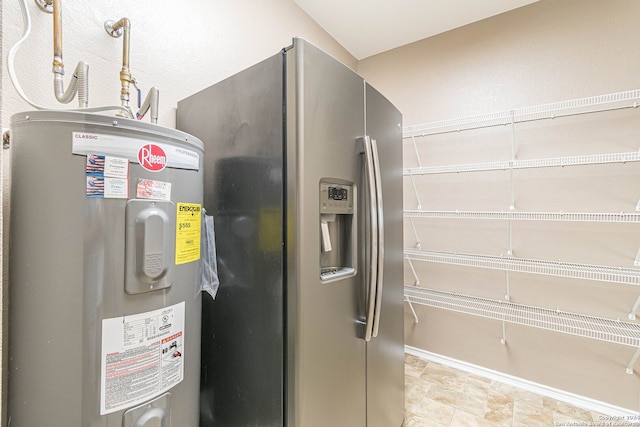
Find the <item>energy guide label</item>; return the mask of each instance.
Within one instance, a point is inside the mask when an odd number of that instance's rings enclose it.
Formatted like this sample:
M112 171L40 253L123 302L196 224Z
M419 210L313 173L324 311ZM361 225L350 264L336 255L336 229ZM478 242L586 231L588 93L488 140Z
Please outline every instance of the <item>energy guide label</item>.
M185 303L181 302L175 305L153 311L127 316L102 320L101 383L101 415L138 405L172 388L183 380L184 372L184 347Z
M175 263L177 265L199 260L200 258L201 223L202 219L201 214L201 205L190 203L177 203L176 228L176 240Z

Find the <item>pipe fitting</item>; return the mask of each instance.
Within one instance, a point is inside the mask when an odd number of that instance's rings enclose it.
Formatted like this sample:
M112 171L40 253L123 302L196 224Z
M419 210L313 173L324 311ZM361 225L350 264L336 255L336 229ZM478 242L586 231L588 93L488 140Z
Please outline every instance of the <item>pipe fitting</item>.
M78 63L68 87L64 90L64 67L62 51L62 19L61 0L43 0L47 4L51 4L53 8L53 35L54 53L53 57L54 91L55 96L58 101L65 104L73 100L78 92L78 84L82 89L82 96L78 96L79 107L84 108L88 106L88 65L82 61Z
M53 5L53 0L35 0L36 3L41 10L48 13L53 13L52 7Z
M53 73L64 75L64 66L62 56L62 13L60 0L53 0L53 36L54 46L53 69Z
M105 24L105 28L112 36L117 37L121 30L123 41L122 68L120 72L121 89L121 93L120 97L122 106L127 107L130 99L130 85L133 81L129 66L130 52L130 32L131 24L129 18L124 17L112 24L109 24L109 29L106 22Z
M8 149L10 146L10 130L7 130L2 133L2 137L3 149Z

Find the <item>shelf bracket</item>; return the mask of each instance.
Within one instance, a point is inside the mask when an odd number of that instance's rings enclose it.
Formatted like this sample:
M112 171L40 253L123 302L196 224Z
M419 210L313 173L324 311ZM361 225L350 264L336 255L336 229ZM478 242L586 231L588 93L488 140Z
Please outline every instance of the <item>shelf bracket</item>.
M513 166L516 160L516 143L515 120L515 110L510 111L511 121L511 160L509 169L510 190L510 204L509 208L511 211L515 210L515 201L514 178L514 170Z
M509 271L505 271L505 293L504 298L506 301L510 301L510 284Z
M415 281L414 285L419 287L420 283L418 276L414 267L411 259L409 258L405 258L408 262L415 280Z
M639 249L634 260L634 266L640 266L640 247Z
M415 247L419 249L421 249L422 248L420 240L413 220L413 217L409 217L409 218L412 228L416 240L416 244Z
M414 174L410 174L409 176L412 183L412 184L416 198L417 204L417 209L421 211L422 207L419 195L415 182L413 175Z
M629 314L629 320L636 320L636 315L640 306L640 296L639 296L634 305L630 313Z
M405 300L408 304L413 316L414 320L414 324L418 324L419 323L419 319L414 308L412 303L407 296L405 296Z
M634 354L630 362L627 366L626 371L627 374L631 374L631 376L634 372L633 367L636 362L640 356L640 347L639 347Z
M501 344L506 345L507 341L506 340L506 323L503 319L502 324L502 336L501 341L500 339Z
M417 161L418 167L420 167L421 169L422 166L417 146L414 135L412 135L411 140L412 138L412 142L414 149Z

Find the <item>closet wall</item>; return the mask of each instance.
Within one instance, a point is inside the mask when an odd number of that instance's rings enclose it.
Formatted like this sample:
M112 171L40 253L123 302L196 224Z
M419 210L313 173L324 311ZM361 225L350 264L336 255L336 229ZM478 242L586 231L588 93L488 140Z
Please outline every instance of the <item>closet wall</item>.
M640 197L640 109L634 108L616 109L639 102L638 93L626 93L628 99L586 109L616 108L611 111L585 113L585 109L573 109L570 116L536 120L522 115L522 108L640 89L640 46L636 40L640 3L633 0L542 0L534 4L360 61L358 71L402 110L406 126L506 111L505 125L483 120L474 125L441 126L425 137L425 131L406 128L404 143L405 175L405 246L412 265L405 261L405 283L410 294L414 284L437 292L412 294L430 300L429 305L413 304L420 322L415 324L410 309L406 307L406 344L632 410L640 410L640 360L631 375L626 371L640 344L640 321L628 319L640 292L640 266L633 264L640 248L640 217L637 208ZM504 307L526 306L514 319L522 322L527 315L540 318L535 327L497 320ZM482 297L494 319L471 315L472 297ZM454 295L467 313L434 307L434 301ZM563 313L594 316L597 323L585 332L569 327L584 318ZM548 166L519 168L541 158ZM602 341L596 332L601 327L614 342ZM614 331L618 319L625 324L625 332ZM618 98L588 99L593 105ZM539 213L553 214L551 220L539 219ZM510 124L509 113L514 111L516 123ZM616 213L603 219L596 213ZM619 153L631 153L620 162ZM455 165L449 172L438 167ZM473 254L470 262L461 254ZM552 166L576 162L580 165Z

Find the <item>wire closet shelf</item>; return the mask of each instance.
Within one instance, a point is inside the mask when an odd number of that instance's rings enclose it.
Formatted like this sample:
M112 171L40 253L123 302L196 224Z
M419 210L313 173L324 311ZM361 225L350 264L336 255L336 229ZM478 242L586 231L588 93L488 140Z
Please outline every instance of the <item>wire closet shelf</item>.
M504 211L438 211L416 210L404 210L404 217L409 218L452 219L502 220L562 221L577 222L630 223L636 223L640 222L640 213L610 213L562 212L526 212Z
M524 122L548 119L632 108L637 108L640 104L640 89L627 91L517 109L407 126L403 127L403 138L412 140L417 153L415 138L427 136L496 126L513 125ZM427 166L422 166L418 156L418 167L406 168L402 172L406 176L437 174L509 170L589 165L635 162L640 161L640 152L632 152L604 153L550 158L528 159L516 159L479 163Z
M500 300L493 300L477 297L446 292L412 286L405 286L405 297L409 302L436 308L522 325L614 343L640 348L640 324L585 315L524 305Z
M577 166L636 162L640 161L640 152L622 152L620 153L610 153L538 159L512 160L481 163L448 165L407 168L403 169L403 175L407 176L418 175L439 174L469 172L497 171L517 169L549 168L554 167Z
M597 281L633 285L640 285L640 269L607 266L553 261L482 255L408 249L404 249L405 259L410 260L489 269L493 269L507 271Z
M511 221L562 221L635 224L640 222L640 200L635 207L636 213L617 212L519 212L514 207L514 170L606 164L622 164L640 162L640 151L603 153L531 159L516 159L516 124L527 122L640 107L640 89L523 108L408 126L403 127L403 139L409 139L415 152L417 166L403 169L403 175L410 179L416 196L417 208L404 210L404 216L412 226L417 242L416 249L405 248L404 257L415 278L415 285L405 285L405 298L417 323L418 319L412 303L500 321L503 329L501 342L505 343L505 323L516 324L633 347L637 349L625 371L632 375L635 362L640 359L640 324L513 303L509 296L509 272L515 272L630 285L640 285L640 269L613 266L518 258L511 255ZM485 171L507 171L510 179L510 210L490 211L464 210L423 210L414 176ZM423 250L414 223L414 218L476 220L505 220L509 222L509 250L506 256L495 256ZM416 139L426 142L429 136L507 125L511 125L511 159L491 162L424 166L421 161ZM496 300L421 287L414 261L506 271L506 294L504 300ZM629 314L629 319L634 320L640 308L640 296ZM633 264L640 267L640 250Z
M640 89L626 91L571 100L484 114L407 126L403 127L403 138L410 138L489 127L506 125L537 120L551 119L561 117L631 108L637 108L640 104Z

